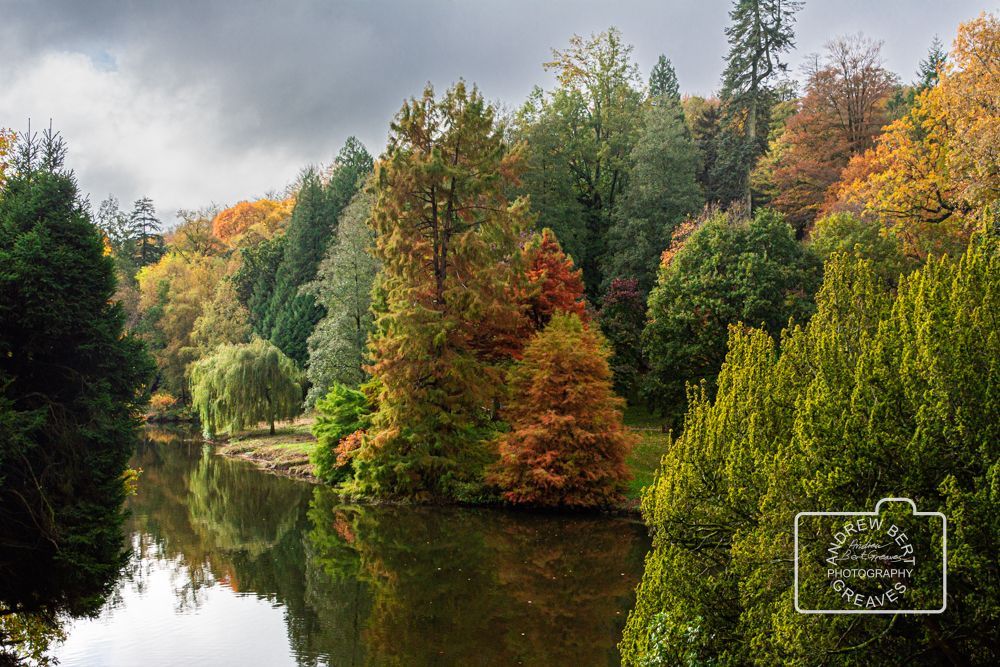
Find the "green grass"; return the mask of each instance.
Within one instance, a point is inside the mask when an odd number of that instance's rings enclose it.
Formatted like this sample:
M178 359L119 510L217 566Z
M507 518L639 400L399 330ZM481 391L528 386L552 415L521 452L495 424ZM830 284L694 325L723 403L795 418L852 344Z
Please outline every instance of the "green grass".
M626 495L630 501L641 499L642 491L652 483L662 457L667 450L668 435L657 430L635 431L641 438L640 442L634 447L627 461L633 475Z

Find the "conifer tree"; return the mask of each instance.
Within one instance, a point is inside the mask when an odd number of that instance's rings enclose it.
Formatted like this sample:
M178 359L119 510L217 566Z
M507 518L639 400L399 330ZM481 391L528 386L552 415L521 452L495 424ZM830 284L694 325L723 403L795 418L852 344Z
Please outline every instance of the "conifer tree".
M506 195L521 169L521 147L509 148L495 112L476 89L459 82L438 100L429 86L422 97L407 102L394 120L387 154L379 164L372 220L377 235L375 255L383 267L377 285L385 299L371 344L372 373L380 389L371 434L355 461L359 491L422 498L455 494L463 483L477 480L486 461L485 429L502 383L493 348L482 335L517 322L520 306L508 296L511 276L519 256L517 238L529 219L525 200L508 201Z
M114 265L82 199L73 175L61 165L66 149L57 133L48 130L40 140L30 133L21 137L0 195L0 537L0 613L40 613L44 619L64 613L96 613L126 560L121 525L125 490L122 478L134 446L153 371L152 362L139 340L124 330L125 314L115 299Z
M681 98L677 76L671 61L664 55L660 55L656 64L651 72L648 87L649 97L654 101L661 98L668 102L679 103Z
M795 0L734 0L730 15L731 22L725 31L730 47L722 83L722 99L728 122L728 132L721 146L728 154L720 168L736 169L739 186L748 211L751 207L749 177L757 158L766 147L768 106L771 96L774 77L786 68L779 58L794 46L793 17L803 4Z
M584 325L577 314L557 313L528 345L511 378L511 402L504 410L512 431L499 439L500 460L491 468L489 480L501 490L505 499L512 503L544 506L595 507L611 505L621 500L624 485L629 476L625 460L635 440L623 425L621 412L624 402L613 394L605 341L596 329Z
M136 263L139 268L155 263L164 253L163 239L161 234L162 228L161 222L156 216L155 208L152 201L149 197L143 197L135 202L129 218L130 236L136 246Z
M337 221L363 180L372 171L372 158L361 144L351 136L338 154L327 183L316 170L309 170L304 176L286 235L282 257L275 276L274 291L270 298L261 328L267 337L301 366L305 366L308 356L307 339L324 313L311 294L300 293L300 288L315 278L317 268L336 229Z
M586 321L587 317L582 271L574 266L573 259L564 253L554 233L545 228L540 234L536 234L524 248L524 266L526 274L526 314L531 330L538 331L544 328L555 313L559 311L574 313Z

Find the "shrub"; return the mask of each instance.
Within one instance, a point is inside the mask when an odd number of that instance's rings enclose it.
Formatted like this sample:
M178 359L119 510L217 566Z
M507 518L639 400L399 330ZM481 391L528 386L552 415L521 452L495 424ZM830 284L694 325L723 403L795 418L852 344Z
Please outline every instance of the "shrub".
M317 418L313 428L313 434L317 437L318 443L312 458L317 477L327 484L335 484L344 481L351 475L353 455L361 444L365 429L369 426L373 406L363 392L335 382L327 395L317 402Z

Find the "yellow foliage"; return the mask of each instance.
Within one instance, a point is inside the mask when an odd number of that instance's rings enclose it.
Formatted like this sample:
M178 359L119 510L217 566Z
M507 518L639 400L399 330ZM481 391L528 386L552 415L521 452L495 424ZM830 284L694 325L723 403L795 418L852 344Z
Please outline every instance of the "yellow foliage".
M286 227L295 203L294 196L281 201L262 199L252 202L241 202L220 212L212 222L213 232L219 239L231 246L243 245L247 241L253 242L262 238L271 238Z
M961 26L937 85L920 93L909 113L886 127L873 148L852 160L839 191L840 199L877 217L903 239L908 253L922 257L929 253L955 252L965 245L972 231L981 225L1000 197L1000 18L985 13Z

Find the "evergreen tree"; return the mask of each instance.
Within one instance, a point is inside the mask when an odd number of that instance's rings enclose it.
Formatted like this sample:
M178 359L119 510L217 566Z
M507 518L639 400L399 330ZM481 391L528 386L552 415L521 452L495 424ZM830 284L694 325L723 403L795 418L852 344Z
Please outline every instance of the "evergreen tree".
M678 80L672 62L664 55L660 55L656 64L651 72L648 86L650 99L656 100L661 98L668 102L679 103L681 99Z
M660 255L667 247L672 231L681 220L697 211L703 204L701 191L696 179L698 164L697 152L684 121L683 112L680 103L663 97L664 102L646 109L643 127L632 153L626 188L610 229L603 287L606 291L614 278L635 278L642 293L647 294L654 284Z
M637 280L617 278L612 281L604 297L598 319L603 333L612 347L613 353L610 360L616 393L631 401L636 399L642 375L645 371L645 362L642 350L642 332L645 325L646 311L646 299L639 289Z
M509 149L495 111L478 92L459 82L438 100L429 86L422 97L407 102L394 120L387 154L380 164L372 219L376 234L376 257L382 265L377 288L385 297L371 343L373 362L370 370L378 384L377 408L369 438L355 459L357 490L368 493L423 498L454 495L481 476L486 457L490 414L501 389L501 374L491 341L519 317L519 305L508 295L518 253L518 235L529 219L525 200L510 202L505 198L521 169L521 149Z
M643 499L642 512L654 535L654 547L620 646L624 664L814 664L832 659L848 664L912 664L994 664L1000 657L993 630L1000 607L999 568L994 554L1000 514L995 482L1000 458L1000 423L996 420L1000 349L997 322L1000 263L996 237L979 236L962 257L936 259L900 281L897 296L877 278L868 261L837 254L828 262L813 319L784 333L779 349L766 332L733 327L716 398L710 402L703 389L692 388L683 435L668 448L655 482ZM922 511L941 511L948 519L948 610L932 625L902 616L831 616L818 624L794 610L790 556L795 550L790 520L801 508L868 512L884 497L911 497ZM941 543L921 544L932 551L925 560L941 562Z
M803 4L795 0L734 0L730 15L731 24L724 30L730 46L722 84L722 99L727 119L728 134L720 146L725 157L723 163L725 170L734 170L737 185L748 209L751 207L749 177L757 158L766 149L768 105L773 98L770 85L777 74L785 70L786 66L780 61L780 56L794 46L793 17Z
M269 239L263 239L257 244L245 246L240 249L240 264L233 276L233 281L239 301L247 309L249 321L255 333L265 337L265 321L269 304L274 293L276 275L284 253L285 243L285 235L277 235Z
M156 217L155 208L152 201L149 197L144 197L135 202L129 218L129 237L135 242L136 263L139 268L155 263L164 253L164 245L161 233L162 227L160 220Z
M234 434L264 421L269 424L271 434L275 434L275 421L292 419L299 414L301 407L303 378L293 361L272 344L257 337L251 343L220 346L213 354L193 364L190 370L192 393L192 404L197 411L205 433L211 436L220 433Z
M801 322L812 312L811 296L819 283L820 267L814 255L797 241L791 228L780 215L763 208L752 220L746 220L735 214L711 214L678 249L673 248L664 255L667 261L661 269L657 285L649 295L649 322L643 333L643 345L650 368L645 389L648 401L670 418L683 412L686 383L707 379L710 390L714 389L716 375L725 357L728 327L732 324L762 326L773 335L777 335L792 317Z
M0 486L0 613L93 613L99 608L125 561L121 523L125 486L122 478L135 443L153 366L140 341L124 332L124 311L115 300L114 266L78 192L74 176L61 167L66 148L57 134L49 130L40 141L33 134L23 135L0 197Z
M947 60L947 54L941 41L936 35L933 39L926 58L920 61L917 73L917 79L914 85L915 91L917 94L938 84L939 74Z
M300 288L315 278L317 268L331 239L336 231L337 220L364 178L372 172L372 158L360 143L351 136L339 153L325 185L319 173L312 169L305 174L285 239L282 258L276 273L274 287L261 328L268 338L301 366L305 366L308 356L307 339L324 313L311 294L300 293Z
M375 235L368 223L374 198L371 192L362 189L354 198L341 216L336 235L317 271L316 280L303 288L314 296L326 313L308 339L309 358L307 371L310 387L306 402L308 407L325 395L335 383L356 387L366 378L363 368L366 342L373 329L373 319L371 294L379 264L373 256Z
M629 473L624 461L636 439L623 426L621 412L624 402L613 394L605 342L596 329L585 326L576 314L556 313L543 330L532 339L512 374L511 385L512 399L504 411L512 430L499 439L500 460L490 469L489 481L498 486L506 500L513 503L543 506L586 507L608 506L620 502Z

